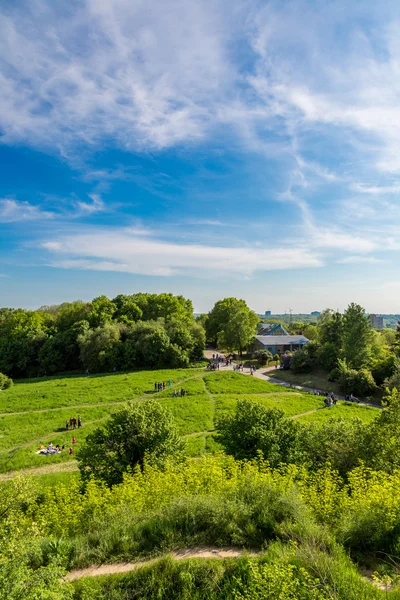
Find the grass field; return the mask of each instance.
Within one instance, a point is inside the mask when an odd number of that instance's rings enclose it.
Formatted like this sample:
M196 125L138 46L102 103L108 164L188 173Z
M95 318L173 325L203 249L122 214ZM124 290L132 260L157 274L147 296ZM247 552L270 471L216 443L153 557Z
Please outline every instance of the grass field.
M323 400L309 394L283 388L265 381L229 371L210 373L201 369L149 371L123 374L27 380L18 382L11 388L0 394L0 473L34 468L43 479L43 484L57 479L68 480L74 473L63 472L67 466L63 464L74 460L75 456L70 457L67 452L52 456L36 455L39 445L50 443L71 446L73 435L77 438L74 454L89 433L104 422L112 412L128 401L140 402L150 397L155 397L173 413L181 435L186 436L188 455L193 456L220 450L212 434L219 418L234 411L238 399L245 398L259 402L268 408L279 407L287 414L306 422L312 420L322 422L327 418L334 416L352 417L357 416L364 420L371 420L377 413L377 409L339 403L335 408L322 410ZM65 429L65 420L78 415L82 417L83 427L72 432ZM170 381L171 387L160 393L154 393L154 382ZM187 390L184 397L173 398L173 388ZM60 471L56 477L58 463ZM45 473L47 465L50 473Z

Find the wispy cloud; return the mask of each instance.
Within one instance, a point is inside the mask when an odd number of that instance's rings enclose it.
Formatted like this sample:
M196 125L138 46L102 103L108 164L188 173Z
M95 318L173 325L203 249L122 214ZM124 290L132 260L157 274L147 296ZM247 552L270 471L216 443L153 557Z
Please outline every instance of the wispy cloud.
M77 214L75 216L91 215L98 212L102 212L107 209L101 197L97 194L88 194L92 201L91 203L80 201L76 201L76 206L78 210Z
M339 264L378 264L383 262L382 260L372 256L352 255L341 258L336 262Z
M54 213L45 211L38 207L24 201L17 201L13 199L0 199L0 223L6 223L28 221L54 218Z
M159 239L142 237L123 230L112 229L90 233L66 236L58 239L43 242L42 247L58 257L51 264L64 268L87 269L105 271L117 271L148 275L169 276L183 274L193 276L208 274L224 274L249 276L258 271L319 267L322 263L318 256L301 247L283 247L272 257L270 250L260 248L254 249L247 247L220 247L197 244L179 244L163 241Z

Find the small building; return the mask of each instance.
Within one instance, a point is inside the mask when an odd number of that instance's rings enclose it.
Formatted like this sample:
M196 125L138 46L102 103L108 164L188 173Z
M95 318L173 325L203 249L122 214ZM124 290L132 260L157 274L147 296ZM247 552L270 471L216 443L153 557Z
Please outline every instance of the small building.
M266 310L265 312L265 316L271 316L271 310Z
M374 315L376 314L374 314L369 315L369 316L372 328L377 329L383 329L384 327L384 321L382 316Z
M305 345L309 343L309 341L304 335L256 335L254 344L253 345L253 350L258 350L262 349L268 351L273 355L278 354L282 354L288 351L292 352L300 349Z
M318 311L312 311L311 314L311 316L319 316L321 313Z

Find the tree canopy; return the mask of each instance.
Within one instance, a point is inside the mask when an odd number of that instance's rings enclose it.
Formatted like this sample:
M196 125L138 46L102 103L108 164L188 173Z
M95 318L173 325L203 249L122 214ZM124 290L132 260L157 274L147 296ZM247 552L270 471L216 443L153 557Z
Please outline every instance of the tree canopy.
M226 298L217 302L209 313L206 325L207 338L223 347L229 351L238 351L240 355L249 345L255 336L257 324L259 319L255 312L250 309L244 300L239 300L235 298Z
M124 474L138 467L143 467L145 459L153 463L161 464L169 457L177 454L183 450L184 444L178 433L171 414L158 402L151 399L141 403L130 403L125 408L114 413L104 426L89 434L78 455L79 467L82 479L87 482L91 477L103 481L110 486L121 482Z

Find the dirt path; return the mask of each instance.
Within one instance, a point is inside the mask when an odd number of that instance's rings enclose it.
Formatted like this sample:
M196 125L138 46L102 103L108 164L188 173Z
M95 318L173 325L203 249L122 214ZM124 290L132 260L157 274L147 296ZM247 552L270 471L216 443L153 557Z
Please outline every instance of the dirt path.
M0 481L5 481L10 480L17 476L40 475L52 474L62 472L73 472L78 470L77 461L73 460L63 463L56 463L48 465L44 465L40 467L34 467L16 471L12 471L5 473L0 474Z
M139 569L146 566L152 565L163 557L158 557L150 560L128 563L105 564L97 566L93 566L83 569L74 570L67 575L67 580L75 580L84 577L93 577L120 573L124 573ZM216 558L220 559L231 558L236 558L245 553L252 556L258 555L257 553L249 552L237 547L224 547L220 548L212 547L194 547L196 548L178 550L167 555L177 560L192 559L203 559Z

